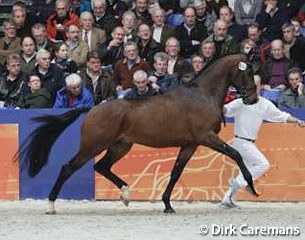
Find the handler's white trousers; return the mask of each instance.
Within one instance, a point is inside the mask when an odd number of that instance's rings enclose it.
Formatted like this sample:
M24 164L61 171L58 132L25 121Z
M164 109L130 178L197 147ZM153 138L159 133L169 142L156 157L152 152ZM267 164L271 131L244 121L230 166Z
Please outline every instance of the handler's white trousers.
M241 155L245 164L250 172L252 176L253 180L255 180L268 170L270 165L268 161L264 155L259 151L255 144L249 141L243 139L235 138L234 137L234 141L233 146ZM241 172L239 172L238 176L235 178L240 188L244 188L248 185L243 176Z

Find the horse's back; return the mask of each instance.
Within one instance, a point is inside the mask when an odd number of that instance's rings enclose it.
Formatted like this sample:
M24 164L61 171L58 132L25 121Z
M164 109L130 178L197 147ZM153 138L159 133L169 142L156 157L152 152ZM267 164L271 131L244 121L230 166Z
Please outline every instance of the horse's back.
M83 132L91 133L92 137L100 136L104 138L107 137L108 141L112 142L121 139L154 147L161 147L178 146L186 142L197 141L199 142L205 132L212 128L214 124L219 125L219 113L213 113L213 104L207 102L209 100L204 98L196 88L190 89L181 87L167 94L157 96L145 99L125 100L116 100L98 105L90 111L83 125Z

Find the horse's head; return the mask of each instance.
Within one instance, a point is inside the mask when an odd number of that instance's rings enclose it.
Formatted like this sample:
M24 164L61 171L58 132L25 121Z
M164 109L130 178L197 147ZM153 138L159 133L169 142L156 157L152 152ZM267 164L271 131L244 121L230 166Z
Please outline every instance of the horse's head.
M250 105L255 103L258 101L258 97L257 93L256 86L254 79L254 74L252 69L252 65L246 60L244 61L240 59L236 68L237 73L236 76L232 79L234 87L240 92L242 99L244 104Z

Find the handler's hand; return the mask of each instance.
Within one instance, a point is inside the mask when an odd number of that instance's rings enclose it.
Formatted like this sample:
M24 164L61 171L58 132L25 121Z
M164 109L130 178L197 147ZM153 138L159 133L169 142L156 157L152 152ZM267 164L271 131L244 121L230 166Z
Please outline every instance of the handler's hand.
M303 91L304 85L301 83L299 83L297 90L299 96L302 96L303 95Z

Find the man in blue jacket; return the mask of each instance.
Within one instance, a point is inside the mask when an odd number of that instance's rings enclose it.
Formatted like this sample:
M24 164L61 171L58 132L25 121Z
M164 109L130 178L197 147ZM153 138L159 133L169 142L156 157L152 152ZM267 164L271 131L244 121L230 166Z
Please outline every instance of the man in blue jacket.
M69 75L65 78L66 86L57 92L56 100L54 105L53 108L83 108L85 107L90 108L94 106L94 99L90 91L83 86L82 85L82 81L81 77L77 74L74 73Z

